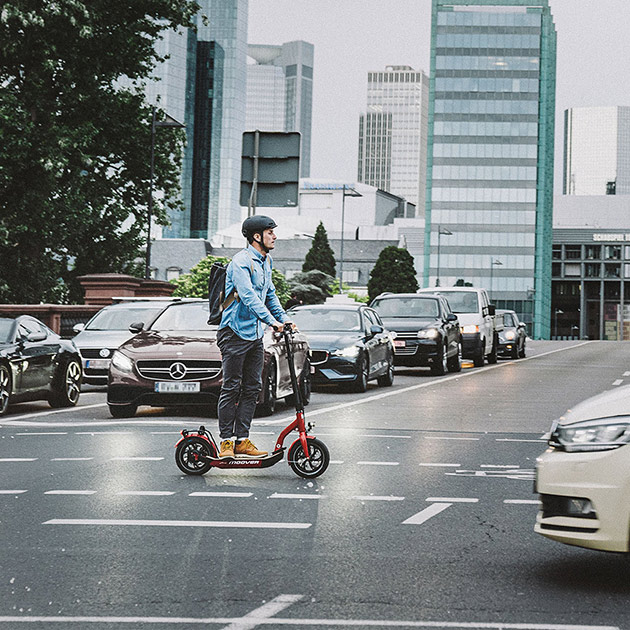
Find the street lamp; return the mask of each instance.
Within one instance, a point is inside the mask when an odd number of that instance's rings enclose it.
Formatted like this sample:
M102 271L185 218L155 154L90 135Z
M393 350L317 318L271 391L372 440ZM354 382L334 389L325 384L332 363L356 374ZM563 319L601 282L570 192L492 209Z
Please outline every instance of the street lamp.
M343 184L342 189L342 205L341 228L341 237L340 260L339 283L339 289L340 293L343 293L343 272L344 250L344 232L345 210L345 199L347 196L354 197L360 197L364 196L354 189Z
M494 266L502 266L503 264L500 260L496 259L491 259L490 276L490 298L492 302L493 300L493 270Z
M441 235L452 235L453 233L448 229L438 225L438 237L437 260L437 265L436 282L435 286L438 287L440 286L440 245Z
M156 121L156 107L152 106L151 141L150 173L147 226L145 270L145 278L150 278L151 223L153 208L153 189L154 173L155 151L155 133L157 127L168 127L183 128L186 126L179 122L167 114L165 120L161 121Z

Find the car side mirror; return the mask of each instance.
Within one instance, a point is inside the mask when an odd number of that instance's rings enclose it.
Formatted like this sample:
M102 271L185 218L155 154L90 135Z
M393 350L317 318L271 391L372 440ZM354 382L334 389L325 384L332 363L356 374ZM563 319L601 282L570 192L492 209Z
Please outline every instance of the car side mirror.
M374 324L370 326L369 332L369 336L372 337L376 336L376 335L381 333L385 330L384 329L383 327L379 325Z
M72 330L73 330L74 333L78 333L85 329L85 323L78 323L74 325Z
M453 313L449 313L446 318L446 321L449 322L454 322L458 320L458 319L457 315Z
M495 316L496 312L496 306L493 304L489 304L488 307L488 314L491 316Z
M129 331L133 333L134 334L136 334L140 332L144 329L144 322L133 322L129 327Z
M27 337L27 341L31 343L36 343L44 341L47 337L47 335L43 332L32 332L34 333L30 333Z

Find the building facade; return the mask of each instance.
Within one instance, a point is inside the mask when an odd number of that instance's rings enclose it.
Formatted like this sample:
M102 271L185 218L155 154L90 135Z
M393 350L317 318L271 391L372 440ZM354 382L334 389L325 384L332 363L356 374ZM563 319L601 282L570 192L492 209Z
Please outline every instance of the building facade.
M427 75L408 66L387 66L386 71L368 72L367 99L367 111L360 116L359 127L358 181L371 185L406 199L423 212L425 203L429 84Z
M461 280L489 290L496 305L514 309L531 327L535 338L548 338L550 330L556 34L548 0L433 0L431 47L431 69L425 243L424 286L452 285Z
M253 131L299 132L301 134L300 177L310 177L313 86L314 48L312 44L302 41L293 41L278 46L272 45L248 45L248 55L251 61L247 67L247 91L246 130Z
M630 107L613 106L611 107L581 107L565 110L564 145L563 194L570 195L597 195L630 194Z

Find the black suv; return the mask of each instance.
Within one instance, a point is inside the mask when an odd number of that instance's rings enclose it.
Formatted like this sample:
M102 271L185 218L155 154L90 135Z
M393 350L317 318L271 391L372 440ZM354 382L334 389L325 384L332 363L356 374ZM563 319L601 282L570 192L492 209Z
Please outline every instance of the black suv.
M395 365L404 366L430 366L432 374L441 375L450 372L459 372L461 368L461 334L458 318L451 310L447 300L442 296L434 294L401 294L383 293L374 299L371 305L379 314L386 328L394 334Z

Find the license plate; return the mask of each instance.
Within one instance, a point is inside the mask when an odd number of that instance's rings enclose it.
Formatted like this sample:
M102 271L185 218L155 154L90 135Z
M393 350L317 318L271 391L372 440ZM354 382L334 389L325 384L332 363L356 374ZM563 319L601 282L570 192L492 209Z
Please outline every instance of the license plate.
M86 368L97 369L107 369L110 363L110 359L92 359L86 361Z
M394 340L394 347L405 347L405 341L403 340Z
M157 382L155 385L155 392L160 393L195 393L200 392L200 382Z

